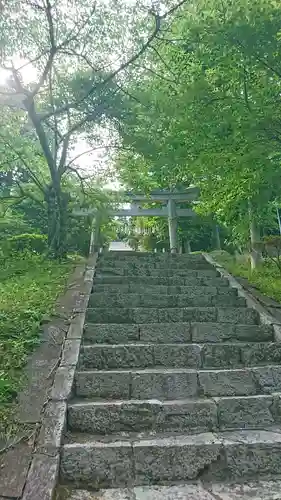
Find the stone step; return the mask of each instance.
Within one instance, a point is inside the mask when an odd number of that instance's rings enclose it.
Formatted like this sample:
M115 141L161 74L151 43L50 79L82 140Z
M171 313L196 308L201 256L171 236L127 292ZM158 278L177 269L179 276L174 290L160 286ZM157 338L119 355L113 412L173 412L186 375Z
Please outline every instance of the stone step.
M273 340L273 332L272 327L264 325L248 325L224 323L193 323L175 322L173 323L124 324L95 324L89 323L85 325L84 332L84 342L109 344L145 342L161 344L170 343L179 343L179 344L191 342L207 343L216 343L227 342L231 340L238 342L269 342Z
M126 260L118 261L109 260L103 261L98 261L97 264L96 269L102 272L102 270L108 268L122 270L141 270L143 271L155 269L161 270L165 269L176 270L195 270L214 269L212 265L203 259L201 260L185 261L157 261L155 262L146 260L142 262L138 261L134 261L134 262Z
M203 370L176 368L156 368L121 370L100 370L76 371L75 378L75 389L77 397L81 397L105 399L150 399L171 400L202 396L207 397L232 396L246 396L271 393L281 391L281 366L272 365L234 369L207 369Z
M141 252L122 252L114 251L112 252L104 253L99 256L99 261L104 261L111 260L115 262L118 261L136 261L138 262L143 260L145 261L171 261L175 262L180 261L195 261L206 260L202 253L178 254L163 253Z
M89 307L109 307L113 308L136 307L157 307L161 308L186 307L197 307L201 306L206 307L217 306L240 307L246 307L246 300L242 297L235 296L230 289L230 293L210 295L204 294L192 296L186 295L166 295L146 293L141 294L127 293L129 294L115 293L103 293L103 294L95 292L90 296Z
M194 435L174 435L143 437L122 440L122 436L101 439L85 435L84 439L64 444L61 454L60 472L62 481L94 489L170 483L194 480L200 477L201 480L240 479L243 475L243 479L258 477L262 475L281 474L281 433L269 430L242 430L213 433L202 433Z
M254 428L261 429L268 426L280 423L281 417L280 399L271 395L260 395L256 396L222 397L211 399L194 399L167 401L151 400L128 400L104 402L81 401L71 403L68 407L68 418L67 422L69 430L75 432L85 432L100 435L113 434L123 432L136 432L149 431L159 433L169 432L182 433L186 432L193 433L244 428Z
M143 276L112 276L94 277L94 288L98 285L130 285L147 286L191 286L206 286L229 287L229 283L227 279L218 276L214 277L204 276L190 276L186 277L178 275L175 277L165 277L161 276L157 277Z
M84 490L74 490L69 493L70 495L67 500L280 500L281 480L275 479L256 479L252 481L232 483L218 482L214 483L208 482L203 484L199 481L185 484L180 484L165 486L154 485L133 487L129 489L118 488L101 490L93 496L93 492ZM57 500L66 500L65 494L65 487L62 487L62 496Z
M110 345L106 344L82 345L78 365L79 370L87 370L91 369L100 370L159 367L198 368L238 368L246 366L257 366L269 364L281 364L281 343L268 343L253 343L249 344L241 343L199 344L156 344L146 343Z
M218 277L218 281L217 284L214 278L215 285L203 285L178 286L156 285L145 285L145 287L141 284L130 283L126 284L118 284L114 283L108 284L98 284L94 283L93 288L93 292L98 294L109 293L115 294L138 293L142 293L162 295L184 295L190 297L199 296L203 294L210 295L223 295L223 294L235 296L237 295L237 289L231 288L227 286L220 286L220 282Z
M259 316L256 310L244 307L207 307L157 308L151 307L147 308L143 307L138 308L96 307L98 308L88 308L86 315L86 322L97 323L120 323L124 324L133 323L139 324L146 323L186 322L206 322L254 324L259 324Z
M204 269L165 269L167 268L159 269L152 269L149 265L145 268L124 268L104 267L101 269L97 269L95 276L103 278L103 277L120 276L129 276L164 277L172 277L176 276L185 277L202 277L204 278L209 277L214 278L219 276L218 272L212 267Z

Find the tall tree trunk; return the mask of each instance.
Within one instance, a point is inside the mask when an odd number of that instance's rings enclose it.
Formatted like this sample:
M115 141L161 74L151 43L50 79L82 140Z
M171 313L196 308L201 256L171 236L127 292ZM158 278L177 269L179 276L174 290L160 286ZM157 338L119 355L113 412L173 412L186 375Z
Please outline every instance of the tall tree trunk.
M252 220L251 222L250 220L250 229L251 251L250 255L251 265L251 269L254 270L261 263L262 257L262 256L260 248L260 229L256 222L257 221Z
M213 224L213 238L214 246L216 250L221 250L221 245L220 236L219 227L215 221Z
M61 259L66 257L67 251L66 241L67 237L68 206L69 199L68 194L64 193L59 186L54 187L54 184L50 185L45 199L48 207L48 240L49 254L56 259Z
M261 263L262 257L261 249L260 245L261 237L260 228L257 223L254 217L253 212L253 208L251 203L249 200L249 204L250 234L250 238L251 250L250 255L251 265L251 269L254 270Z

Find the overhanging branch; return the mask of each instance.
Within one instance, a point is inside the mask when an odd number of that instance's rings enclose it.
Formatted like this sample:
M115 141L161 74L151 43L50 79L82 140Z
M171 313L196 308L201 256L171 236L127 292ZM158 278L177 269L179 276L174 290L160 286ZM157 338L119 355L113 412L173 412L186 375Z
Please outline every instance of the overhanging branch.
M52 66L57 49L55 42L55 38L53 21L52 12L51 13L52 7L50 3L50 0L46 0L46 4L45 11L48 24L49 35L50 43L50 50L45 67L41 76L38 82L35 86L30 95L30 98L33 98L37 94L47 78Z
M27 161L26 160L20 151L17 150L10 141L7 141L7 140L4 136L0 135L2 139L16 156L23 164L29 175L32 180L40 190L44 193L45 193L45 189L44 187L36 175L30 168Z
M161 16L154 13L153 14L155 22L155 26L153 31L145 43L141 47L138 51L122 64L115 70L108 75L102 82L98 84L93 86L83 97L78 100L74 102L65 104L59 107L55 111L56 115L66 112L66 111L76 107L83 102L94 92L99 88L105 85L115 78L118 74L128 67L128 66L136 61L147 49L151 45L157 34L161 28L161 21L173 13L179 8L187 2L187 0L183 0L180 2ZM41 120L45 120L54 114L50 112L42 116L41 115Z

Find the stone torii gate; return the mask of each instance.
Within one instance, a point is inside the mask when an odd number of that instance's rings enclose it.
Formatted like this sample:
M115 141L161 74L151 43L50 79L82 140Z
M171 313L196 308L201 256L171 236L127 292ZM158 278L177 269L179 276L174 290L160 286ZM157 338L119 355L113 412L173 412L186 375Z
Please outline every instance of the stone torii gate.
M116 209L108 211L108 215L114 217L118 217L159 216L168 218L170 249L171 253L177 253L178 248L177 241L177 221L178 217L193 217L197 215L191 208L178 208L176 203L182 203L197 200L199 193L199 189L195 187L191 187L182 192L176 191L153 191L150 195L126 193L126 198L125 202L131 201L130 208L126 209ZM73 211L74 215L81 216L94 215L96 222L94 232L91 239L91 248L96 247L97 245L99 233L99 216L96 209L78 209ZM160 202L163 206L152 208L143 208L141 204Z

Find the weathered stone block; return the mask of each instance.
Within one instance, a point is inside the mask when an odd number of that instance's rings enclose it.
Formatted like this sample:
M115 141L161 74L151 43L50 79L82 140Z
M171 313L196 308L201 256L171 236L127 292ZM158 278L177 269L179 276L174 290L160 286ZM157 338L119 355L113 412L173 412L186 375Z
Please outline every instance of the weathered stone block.
M203 343L208 342L221 342L226 341L234 337L234 326L230 324L226 323L216 323L210 322L206 323L202 322L203 323L192 323L191 327L192 337L192 341L197 342Z
M274 384L275 390L276 391L280 392L281 390L281 366L272 366L272 371L274 380Z
M47 399L53 383L53 378L50 374L52 367L56 366L58 359L51 361L52 363L50 368L50 361L46 359L46 365L42 367L34 369L28 367L26 371L27 377L27 383L25 388L18 395L19 402L18 409L18 420L22 423L35 423L41 421L41 414L42 408Z
M145 370L141 372L132 372L132 398L141 399L148 399L152 398L172 400L173 399L183 399L197 395L197 376L195 370L194 372L185 370L173 370Z
M118 308L139 307L142 305L140 295L131 293L125 294L118 292L114 293L110 292L111 293L94 293L91 295L89 303L90 307L97 308L101 307L104 308Z
M274 423L274 419L271 410L273 402L273 398L271 396L259 395L260 396L241 397L221 398L217 399L219 424L220 429L235 428L260 428Z
M65 429L66 421L66 410L67 406L65 401L54 401L50 400L47 405L45 411L39 435L37 441L36 445L36 449L38 453L43 453L51 455L56 455L59 451L60 445L61 447L62 436Z
M144 344L118 345L97 345L83 346L80 354L79 367L86 370L90 369L105 370L124 368L142 368L154 366L153 350L153 346Z
M208 277L209 278L217 278L220 276L218 272L212 266L210 269L206 269L199 271L201 270L196 271L196 276L200 278L204 279Z
M182 277L194 277L199 276L203 274L205 276L212 276L212 277L216 276L216 273L212 270L207 270L181 269L151 269L148 271L146 271L146 274L155 277L162 277L160 276L169 277L179 276Z
M218 484L213 484L209 485L210 493L214 495L215 498L219 498L221 500L276 500L280 499L281 484L281 480L260 480L256 479L256 480L252 482L232 484L226 484L222 483Z
M166 285L148 284L144 287L143 285L136 283L131 283L129 286L129 292L132 293L140 293L157 294L161 295L161 296L169 294L173 294L170 292L168 292L168 286Z
M129 392L131 376L130 371L89 371L85 372L76 372L75 381L76 396L118 399L129 399L130 397Z
M213 431L217 429L217 408L215 402L211 400L204 400L197 399L192 400L164 402L162 409L163 417L159 427L164 431L172 431L183 432L188 430L188 432L200 432Z
M125 270L122 268L118 268L106 266L101 267L103 268L97 269L96 273L96 277L102 277L123 276L127 274L126 270Z
M226 295L220 295L214 296L210 298L210 305L217 307L223 306L230 307L245 307L246 305L246 300L242 297L235 296L231 296L224 294Z
M265 341L269 341L273 339L273 331L271 326L263 325L241 325L237 324L239 325L235 325L235 338L240 341L260 342Z
M265 343L255 343L243 346L241 350L242 354L242 360L245 365L251 365L253 366L263 364L281 364L281 343Z
M214 500L214 497L199 484L187 484L189 485L166 486L136 487L133 491L135 496L133 500ZM102 498L96 500L104 500ZM125 498L121 500L125 500L126 496ZM115 499L118 500L118 497Z
M191 325L192 329L192 340L196 342L203 342L201 343L210 342L226 342L230 340L242 342L255 342L272 340L273 335L272 328L265 325L246 325L226 323L215 323L210 322L206 323L194 323Z
M158 313L159 319L159 323L179 322L188 321L183 319L183 313L184 309L182 308L168 308L166 309L159 309Z
M97 489L101 487L113 487L124 486L133 480L133 472L132 447L130 443L126 442L115 442L111 443L95 442L94 443L78 444L66 444L62 449L60 469L61 475L64 481L75 482L76 485L82 484L86 486L89 485L93 489Z
M95 285L104 284L120 284L128 282L129 281L125 279L121 276L105 276L97 275L94 277L93 286L93 290L95 286Z
M192 282L190 286L172 286L168 287L168 293L172 295L181 295L187 300L191 298L194 299L200 298L203 296L213 296L217 295L219 289L215 286L204 286L196 285L192 286ZM224 288L223 289L225 293L229 293L229 289Z
M177 305L177 301L178 297L177 296L169 295L153 294L146 292L145 294L143 293L137 297L139 297L139 299L138 306L145 307L153 307L157 308L170 307L176 307ZM128 295L127 299L130 300L130 295Z
M187 307L183 309L183 321L200 322L211 322L216 321L217 316L217 312L216 308L212 307L191 307L189 308Z
M172 432L204 432L217 429L217 411L215 402L211 400L190 400L166 401L162 402L158 400L102 402L87 402L71 404L68 408L68 425L70 430L98 434L109 434L121 432L139 432L143 431Z
M174 304L178 307L185 307L183 308L192 307L211 307L212 305L213 300L212 300L214 297L210 295L210 297L208 294L204 294L204 290L200 295L191 297L189 296L183 295L179 297L176 304Z
M81 340L83 335L84 324L85 320L85 312L81 313L76 314L74 318L73 318L68 330L67 335L67 340L75 340L73 339Z
M40 498L40 500L52 500L54 497L57 481L59 469L59 454L52 456L36 453L33 457L32 464L30 468L23 495L22 500L33 500Z
M86 322L97 323L132 323L132 309L120 308L88 308L86 316Z
M25 485L28 472L32 459L35 430L35 426L33 439L31 438L29 442L22 441L9 449L6 453L2 453L0 457L0 495L4 497L7 500L10 498L21 498L23 490Z
M219 277L210 277L206 276L208 277L200 277L194 278L189 280L189 283L186 283L186 285L193 286L214 286L219 288L223 287L229 289L229 283L227 279Z
M232 477L243 477L243 479L247 477L258 477L262 471L263 475L270 474L281 474L281 434L273 432L260 430L258 431L249 431L239 431L227 434L224 439L224 447L228 470L230 471Z
M117 401L115 403L111 402L95 402L75 404L69 406L68 411L68 424L71 430L77 430L97 434L109 434L117 432L133 431L138 432L157 428L157 422L161 420L162 410L162 403L158 401Z
M76 366L76 365L78 361L80 350L81 339L67 339L65 342L62 354L62 357L60 366Z
M201 371L199 373L199 383L202 391L205 396L222 396L249 395L253 395L257 393L257 390L254 379L250 370L242 369L238 369L236 370L223 370Z
M158 344L161 343L188 343L191 339L190 323L152 323L150 324L144 324L140 325L140 340L143 342L149 342Z
M234 367L238 368L241 364L241 350L239 344L205 344L202 349L203 368L227 368Z
M271 410L274 418L279 424L281 420L281 396L280 392L276 393L273 393L272 397L273 399L273 404Z
M195 436L184 436L135 442L133 445L135 464L136 484L146 484L167 481L181 481L196 478L200 472L210 464L218 459L221 445L214 435L206 433Z
M123 294L134 292L134 290L131 290L129 282L128 284L119 284L115 283L107 284L95 284L94 282L93 289L93 293L96 294L118 293L119 292Z
M155 365L170 367L197 368L201 367L201 347L195 344L185 345L175 345L155 345L153 351L154 349L154 357Z
M155 323L159 321L159 316L161 309L160 310L153 308L146 308L142 307L144 308L136 308L131 310L132 312L133 322L137 324L142 323Z
M57 369L54 381L51 392L51 399L56 400L65 400L70 398L72 393L73 386L74 380L75 366L62 366Z
M71 491L70 495L66 500L136 500L133 489L118 489L113 488L100 490L94 493L94 498L93 496L93 492L89 490L75 490ZM61 494L62 498L65 493L65 488L63 487L60 489L62 490ZM60 494L59 497L60 499Z
M167 269L176 270L174 269L183 270L187 270L191 269L196 270L200 270L213 269L213 268L210 264L203 260L193 260L191 261L177 261L179 262L173 261L157 262L153 265L157 269Z
M241 323L242 324L259 324L259 315L257 311L253 309L245 308L239 308L218 308L218 314L217 318L218 322L221 322L237 324Z
M267 367L263 367L253 368L251 369L253 376L254 379L259 392L262 393L269 394L277 390L276 387L275 381L272 369L273 368L269 366Z
M139 336L138 326L135 324L86 324L85 327L84 337L84 341L88 341L96 343L106 343L111 344L124 343L138 340Z

